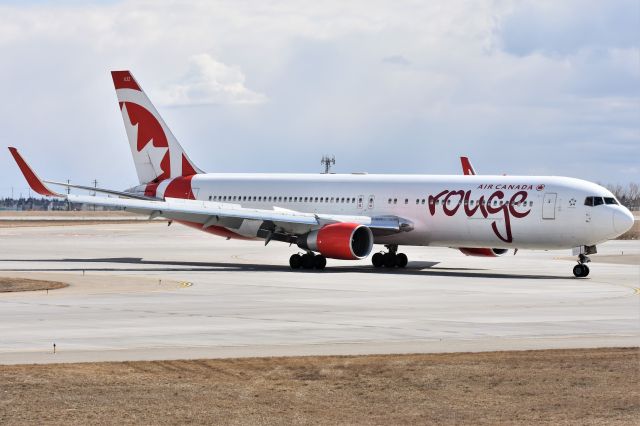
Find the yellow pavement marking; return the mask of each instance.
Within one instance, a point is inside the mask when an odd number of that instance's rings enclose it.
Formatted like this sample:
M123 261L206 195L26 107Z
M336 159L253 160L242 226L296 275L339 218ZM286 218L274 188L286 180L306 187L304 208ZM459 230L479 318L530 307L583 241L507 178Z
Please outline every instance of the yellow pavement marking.
M640 288L633 288L635 294L640 295Z
M187 288L192 286L193 284L193 283L185 281L181 281L183 282L180 282L180 287L183 288Z

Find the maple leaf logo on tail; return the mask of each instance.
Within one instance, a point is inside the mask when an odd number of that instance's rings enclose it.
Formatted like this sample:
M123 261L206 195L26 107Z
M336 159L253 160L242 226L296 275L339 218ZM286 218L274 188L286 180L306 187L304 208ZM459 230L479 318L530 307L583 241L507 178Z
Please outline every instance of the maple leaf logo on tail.
M167 138L160 124L153 115L149 111L137 104L130 102L123 102L123 106L129 119L131 126L136 127L136 146L137 152L147 156L157 176L151 181L158 182L171 177L171 160ZM159 165L159 170L154 166Z
M195 166L168 127L140 86L129 71L113 71L112 76L124 122L139 180L141 184L146 184L155 191L157 184L167 179L172 179L195 175L203 172Z

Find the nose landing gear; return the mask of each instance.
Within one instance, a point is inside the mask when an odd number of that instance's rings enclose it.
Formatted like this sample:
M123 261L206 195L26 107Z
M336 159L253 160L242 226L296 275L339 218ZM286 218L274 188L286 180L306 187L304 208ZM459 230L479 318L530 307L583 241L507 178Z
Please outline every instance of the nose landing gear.
M398 245L384 245L389 251L386 253L382 252L378 252L373 255L371 259L372 263L374 267L379 268L383 266L388 268L392 268L396 267L403 268L407 266L408 260L407 256L403 253L397 253Z
M586 263L590 262L589 257L583 254L579 254L578 264L573 267L573 273L575 277L583 278L588 276L590 271Z

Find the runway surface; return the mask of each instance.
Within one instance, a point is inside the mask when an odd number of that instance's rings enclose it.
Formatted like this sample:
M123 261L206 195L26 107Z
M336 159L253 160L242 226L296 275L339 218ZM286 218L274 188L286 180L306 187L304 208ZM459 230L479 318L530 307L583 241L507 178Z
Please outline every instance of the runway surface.
M55 279L69 283L71 287L48 292L0 293L0 364L286 355L440 352L614 346L638 346L640 342L640 265L600 263L595 255L588 279L574 279L571 273L574 261L566 260L569 251L549 252L522 251L499 258L472 258L447 248L401 248L411 259L407 270L376 270L367 260L350 262L329 260L327 269L321 272L289 271L288 258L296 249L280 243L229 241L180 226L153 223L14 228L0 228L0 276ZM599 247L600 254L610 257L622 254L636 260L640 254L639 241L613 241Z

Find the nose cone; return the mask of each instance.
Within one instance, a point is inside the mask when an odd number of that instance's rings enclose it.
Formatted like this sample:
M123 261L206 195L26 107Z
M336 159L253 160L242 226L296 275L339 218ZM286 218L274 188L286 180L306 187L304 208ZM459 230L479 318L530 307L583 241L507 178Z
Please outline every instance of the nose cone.
M613 218L613 222L614 228L617 233L622 234L629 230L634 224L634 217L629 210L625 209L619 209L614 212Z

